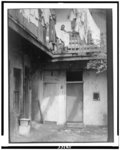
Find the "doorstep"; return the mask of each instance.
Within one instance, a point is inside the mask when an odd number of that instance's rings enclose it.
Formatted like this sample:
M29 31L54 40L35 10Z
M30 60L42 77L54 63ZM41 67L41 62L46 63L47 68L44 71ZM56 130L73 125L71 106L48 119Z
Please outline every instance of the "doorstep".
M68 122L66 123L67 127L74 128L83 128L84 126L85 125L81 122Z

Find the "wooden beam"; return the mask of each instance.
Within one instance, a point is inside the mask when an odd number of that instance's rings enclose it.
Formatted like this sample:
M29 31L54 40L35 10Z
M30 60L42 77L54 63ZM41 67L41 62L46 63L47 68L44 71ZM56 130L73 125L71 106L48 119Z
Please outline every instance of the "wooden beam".
M60 58L71 57L76 56L81 57L82 56L87 57L87 55L91 54L91 55L95 54L95 55L99 55L101 51L102 53L102 50L97 51L99 50L94 50L90 49L92 50L86 50L82 51L84 50L80 51L71 51L71 53L69 52L58 54L53 54L53 58L58 58L62 57ZM107 53L105 53L106 55L107 57ZM90 54L88 54L88 53L89 53ZM97 57L98 57L99 56L97 56Z
M102 59L106 59L106 57L82 57L78 56L80 57L69 57L64 58L62 57L58 58L54 58L50 61L52 62L63 61L72 61L85 60L93 60Z
M41 43L41 41L38 41L36 36L35 36L22 25L20 24L14 19L10 16L8 18L8 23L9 27L19 34L24 38L30 42L37 47L41 49L39 50L41 50L46 53L50 56L52 57L53 55L46 46Z

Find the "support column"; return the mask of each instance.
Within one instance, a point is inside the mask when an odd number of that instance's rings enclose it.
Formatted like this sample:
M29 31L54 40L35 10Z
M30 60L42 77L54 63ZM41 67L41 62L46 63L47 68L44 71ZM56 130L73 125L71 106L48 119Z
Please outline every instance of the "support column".
M107 31L107 63L108 61L107 66L108 67L107 74L108 80L107 84L108 90L108 142L113 142L114 140L114 111L113 106L114 108L113 97L113 44L112 31L113 33L112 26L112 9L108 9L107 11L106 9L106 15L107 27L106 25Z

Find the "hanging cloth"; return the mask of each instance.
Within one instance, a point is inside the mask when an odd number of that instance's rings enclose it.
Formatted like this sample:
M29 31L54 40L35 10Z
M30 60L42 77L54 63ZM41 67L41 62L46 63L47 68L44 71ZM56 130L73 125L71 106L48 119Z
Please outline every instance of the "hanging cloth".
M38 9L30 9L30 22L31 22L37 26L38 26L38 20L39 18Z
M64 42L66 48L67 47L69 46L69 33L66 32L61 30L61 35L60 39Z
M20 13L22 13L22 14L28 21L29 23L30 19L30 9L20 9Z
M49 24L49 36L50 40L49 38L50 41L55 43L55 37L56 39L55 32L55 20L51 18Z
M75 11L72 9L70 12L69 20L72 21L76 18Z
M49 18L51 15L50 9L42 8L44 9L40 9L42 10L42 14L44 18L46 24L49 24Z
M88 40L87 42L88 39L87 38L88 31L89 32L91 33L91 37L94 44L98 46L100 45L100 30L94 20L90 13L89 9L77 9L76 25L76 29L75 27L76 32L80 32L79 33L81 40L85 40L87 44Z
M86 41L87 43L87 15L85 9L77 9L76 24L75 31L78 32L79 32L80 39L83 41Z
M100 46L100 30L94 20L90 13L89 9L86 9L87 13L87 19L88 31L92 32L91 33L92 39L94 44L98 46Z

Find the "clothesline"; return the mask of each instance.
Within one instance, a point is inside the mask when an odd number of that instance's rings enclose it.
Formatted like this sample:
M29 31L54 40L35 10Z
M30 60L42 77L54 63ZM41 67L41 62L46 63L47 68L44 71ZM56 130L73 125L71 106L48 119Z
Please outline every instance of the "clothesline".
M94 20L93 17L92 17L90 12L89 9L73 9L70 14L69 20L72 22L75 18L75 30L77 33L78 31L81 39L81 40L85 40L87 44L88 40L87 42L87 37L88 33L91 33L91 36L94 44L99 46L100 42L100 30Z

